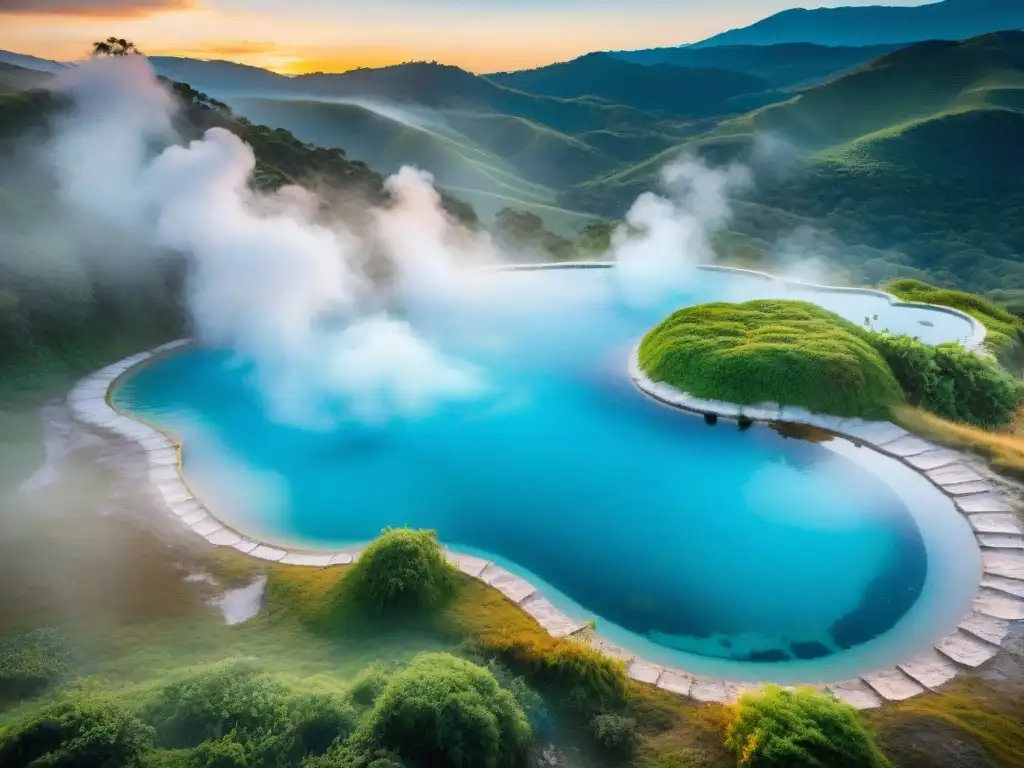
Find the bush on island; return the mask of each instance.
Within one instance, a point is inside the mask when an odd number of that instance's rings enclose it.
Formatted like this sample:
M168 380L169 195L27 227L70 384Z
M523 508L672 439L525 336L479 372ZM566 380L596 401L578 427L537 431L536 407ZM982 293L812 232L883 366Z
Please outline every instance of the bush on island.
M891 407L903 402L902 391L888 365L872 344L870 332L806 301L760 300L741 304L713 303L679 309L645 335L639 347L639 366L652 380L664 382L699 398L751 405L768 402L802 407L815 412L871 419L888 419Z
M452 768L512 768L523 765L532 739L531 725L513 694L501 687L493 675L486 669L448 654L430 653L418 656L406 667L393 674L353 737L352 743L368 753L378 750L390 750L410 765L434 765Z
M0 737L0 765L33 768L56 766L63 768L92 768L136 765L142 755L153 747L154 731L132 712L109 699L93 696L78 696L52 704L19 721L9 724Z
M448 562L432 530L388 529L367 547L345 577L344 584L348 596L361 608L376 613L397 610L419 610L432 608L442 604L453 591L456 571Z
M727 730L725 743L737 756L739 765L754 768L890 768L890 763L880 751L856 709L845 703L807 689L789 690L769 685L763 691L743 694L733 707L734 717Z

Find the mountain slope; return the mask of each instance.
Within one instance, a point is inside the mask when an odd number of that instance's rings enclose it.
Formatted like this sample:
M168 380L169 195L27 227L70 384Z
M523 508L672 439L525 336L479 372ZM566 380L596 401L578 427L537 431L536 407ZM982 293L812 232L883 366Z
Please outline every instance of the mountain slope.
M791 155L785 174L762 171L748 201L758 208L741 207L735 229L768 240L786 235L785 219L792 214L840 237L846 242L899 252L884 269L922 269L941 281L954 281L977 290L1024 286L1024 191L1019 182L1024 150L1024 32L1004 32L957 43L927 42L896 51L851 74L801 92L792 99L726 122L674 148L604 178L574 188L562 196L561 204L617 216L639 192L655 183L660 168L681 151L695 152L719 162L736 159L757 163L765 152L764 136L773 136Z
M591 53L570 61L529 70L491 74L486 79L503 86L532 94L559 98L594 97L602 100L643 110L661 111L676 115L697 116L730 112L729 100L737 96L767 90L767 82L749 73L711 67L693 69L671 64L657 64L646 66L625 61L606 53Z
M609 55L641 65L666 64L695 68L712 67L746 73L760 77L772 88L787 88L800 85L805 86L824 80L866 63L898 48L899 44L868 46L827 46L808 43L786 43L766 46L744 45L729 45L702 47L685 46L614 52Z
M21 54L9 51L0 51L0 63L12 65L28 69L52 73L57 72L68 66L66 63L54 61L24 54Z
M998 31L1024 28L1024 4L1016 0L945 0L919 6L871 6L786 10L747 27L728 31L697 43L694 47L733 45L772 45L780 43L806 42L835 46L856 46L913 42L933 39L958 40Z

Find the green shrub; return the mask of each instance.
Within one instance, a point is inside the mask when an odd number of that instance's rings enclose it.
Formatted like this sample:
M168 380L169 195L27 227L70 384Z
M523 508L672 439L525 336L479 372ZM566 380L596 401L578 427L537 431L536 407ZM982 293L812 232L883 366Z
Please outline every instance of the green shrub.
M415 610L439 606L452 592L455 582L455 571L445 557L433 531L418 531L407 529L386 529L382 535L368 546L345 577L346 592L361 608L377 613L395 610Z
M903 402L902 392L888 365L872 345L869 332L809 302L782 300L759 300L741 304L713 303L686 308L674 313L644 336L639 348L639 365L652 380L665 382L696 397L745 404L769 402L803 407L814 412L887 420L892 406Z
M957 344L947 344L931 347L908 336L878 333L873 335L873 343L889 365L904 391L908 402L949 420L960 421L983 427L999 427L1010 423L1022 398L1021 383L991 360L977 355Z
M431 653L418 656L408 666L393 675L354 737L355 742L368 751L375 749L392 750L404 761L419 766L435 765L450 768L510 768L523 765L532 736L529 721L513 695L500 687L493 675L483 668L448 654Z
M67 638L61 633L53 629L38 629L10 637L0 641L0 702L23 699L39 693L48 687L65 679L73 667L76 655Z
M288 721L295 738L295 749L300 755L321 754L327 751L336 741L346 739L356 725L356 714L351 704L336 696L320 694L304 694L291 699L288 704Z
M739 765L755 768L887 768L891 765L877 747L871 734L863 724L856 709L847 704L809 690L785 690L775 686L769 686L762 692L744 694L735 706L735 718L728 728L725 743L737 756Z
M591 733L596 741L605 749L614 754L625 755L631 754L639 740L636 721L632 718L615 714L606 713L597 715L591 720L589 725Z
M153 746L154 732L137 715L110 700L97 697L76 697L50 705L29 717L10 725L0 736L0 765L33 768L117 768L136 765L143 754Z
M372 663L360 671L349 687L348 693L351 701L359 707L366 708L370 707L386 685L390 673L381 664Z
M268 731L282 733L289 730L288 690L249 661L229 660L174 681L165 687L145 713L146 719L156 728L161 744L170 747L193 747L209 740L218 740L233 732L242 741L247 735Z
M252 768L252 762L249 750L246 746L236 741L234 735L230 734L224 738L212 741L206 741L190 751L186 764L190 768Z

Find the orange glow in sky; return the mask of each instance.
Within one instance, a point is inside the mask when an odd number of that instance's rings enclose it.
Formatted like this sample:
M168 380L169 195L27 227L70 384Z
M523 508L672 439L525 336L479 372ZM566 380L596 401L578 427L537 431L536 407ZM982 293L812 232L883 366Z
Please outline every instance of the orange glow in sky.
M129 38L150 55L176 55L208 59L226 59L286 73L347 70L359 66L377 66L411 60L436 60L480 73L532 67L565 60L590 51L677 45L706 37L728 28L743 26L792 4L782 0L640 0L614 4L597 0L409 0L123 0L0 0L0 48L58 60L73 60L87 55L92 41L112 35ZM846 0L845 5L872 0Z

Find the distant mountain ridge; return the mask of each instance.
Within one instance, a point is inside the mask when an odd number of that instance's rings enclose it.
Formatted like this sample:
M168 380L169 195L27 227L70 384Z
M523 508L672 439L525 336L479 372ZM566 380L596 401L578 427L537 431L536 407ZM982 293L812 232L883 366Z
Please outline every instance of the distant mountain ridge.
M915 42L932 39L961 40L992 32L1024 28L1024 3L1019 0L943 0L939 2L915 6L866 6L785 10L746 27L728 31L694 44L694 48L730 45L752 45L759 46L803 42L829 46L858 46Z

